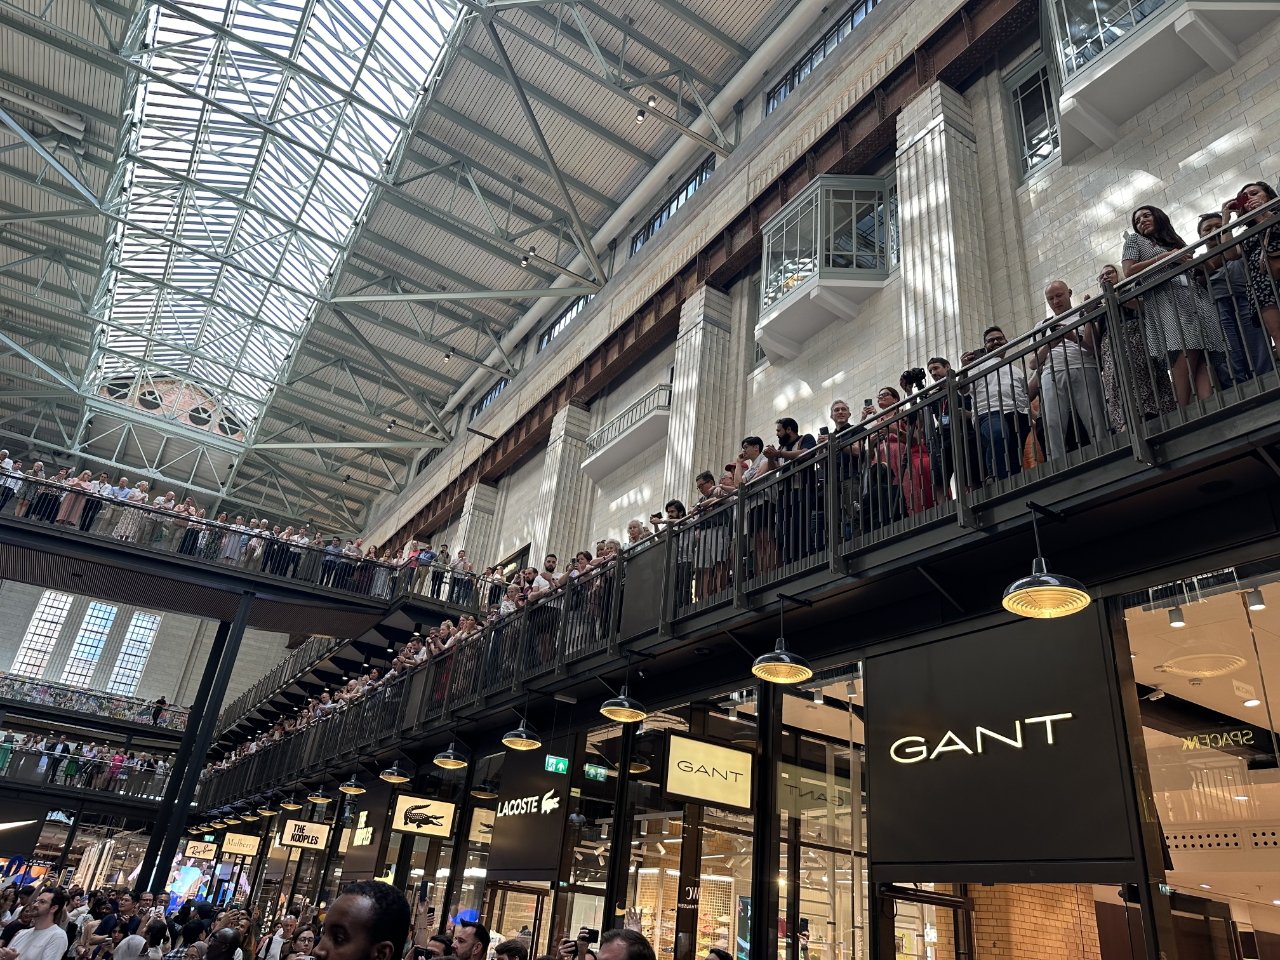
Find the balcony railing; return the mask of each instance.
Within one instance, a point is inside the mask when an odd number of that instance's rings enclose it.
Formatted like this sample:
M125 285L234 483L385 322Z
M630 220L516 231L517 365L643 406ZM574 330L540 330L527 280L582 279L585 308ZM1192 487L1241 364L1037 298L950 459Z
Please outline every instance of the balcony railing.
M588 436L585 442L588 456L596 454L646 417L659 410L670 410L672 387L668 382L656 386L598 430Z
M1136 27L1165 4L1165 0L1047 0L1054 39L1058 49L1064 77L1069 77L1092 61L1100 54L1128 37Z
M2 732L0 736L0 783L11 785L49 786L111 794L151 801L162 799L169 772L168 760L160 757L160 764L146 767L144 754L105 746L99 751L95 744L93 756L85 754L88 744L74 744L72 752L60 752L51 746L41 747L37 744L24 743L22 737L12 732Z
M0 699L89 716L105 717L180 732L185 730L189 714L188 708L175 705L167 705L156 715L156 704L145 699L83 689L55 682L19 676L0 672Z
M237 723L256 707L291 681L308 671L346 641L338 638L326 636L312 636L300 646L294 649L271 670L240 695L237 699L223 709L219 717L217 729L222 731Z
M976 514L1000 501L1016 502L1051 481L1086 472L1104 462L1157 463L1154 447L1175 439L1200 420L1220 424L1264 402L1280 401L1280 377L1252 306L1258 287L1243 287L1227 273L1221 313L1197 316L1197 334L1223 349L1207 351L1213 391L1201 399L1184 393L1178 406L1155 316L1162 296L1193 292L1199 303L1209 293L1208 272L1220 269L1233 254L1254 251L1272 220L1255 219L1228 236L1213 235L1053 319L1053 323L1006 344L991 343L990 352L928 387L827 437L810 454L756 480L542 599L497 618L444 652L385 682L342 710L211 774L201 806L214 806L332 772L332 759L438 729L455 711L514 694L589 657L607 656L646 631L679 632L683 621L729 603L745 609L789 582L849 563L867 551L930 529L977 526Z

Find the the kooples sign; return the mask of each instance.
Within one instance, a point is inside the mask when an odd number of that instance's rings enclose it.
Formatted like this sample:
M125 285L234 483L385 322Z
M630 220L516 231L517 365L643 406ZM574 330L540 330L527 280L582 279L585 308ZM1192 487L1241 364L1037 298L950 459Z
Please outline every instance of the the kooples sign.
M1044 746L1051 747L1055 744L1054 724L1074 719L1073 713L1065 712L1014 720L1007 735L982 725L975 726L971 734L967 731L961 734L949 729L933 744L925 736L913 735L900 738L889 747L890 756L897 762L907 764L938 759L947 753L971 756L983 753L993 745L1022 750L1028 743L1024 731L1037 730L1043 724L1043 739L1032 736L1033 743L1042 742Z
M280 841L281 845L309 849L324 849L327 845L330 835L330 825L308 821L288 820L284 824Z
M753 759L752 753L673 734L668 737L668 748L665 790L668 796L696 803L747 810L751 809Z
M1054 882L1080 876L1071 862L1101 864L1091 876L1112 883L1133 873L1138 848L1136 794L1123 747L1122 711L1113 650L1100 607L1060 620L1020 621L866 658L865 664L868 818L867 835L873 882L941 881L1000 882L1021 879Z
M428 836L447 837L452 834L455 811L455 804L444 801L401 793L397 799L391 822L391 830Z
M570 801L571 777L545 770L546 752L563 757L577 756L576 743L560 741L541 750L509 752L503 764L502 781L495 807L489 855L486 867L488 879L508 881L549 881L558 878L563 851L562 844Z

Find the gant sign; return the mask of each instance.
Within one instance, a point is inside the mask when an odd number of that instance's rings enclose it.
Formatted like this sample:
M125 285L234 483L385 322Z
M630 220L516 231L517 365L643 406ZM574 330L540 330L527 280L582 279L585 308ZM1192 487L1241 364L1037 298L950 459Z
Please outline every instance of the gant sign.
M747 809L751 809L752 774L754 755L748 752L673 734L668 737L668 753L666 779L666 794L671 797L714 806Z
M983 754L993 747L1001 748L1024 749L1029 743L1051 747L1056 743L1054 724L1074 719L1073 713L1065 712L1016 720L1002 732L978 724L962 735L949 729L932 743L924 736L913 735L900 738L893 742L889 749L890 756L898 763L911 764L929 760L937 760L945 754L952 754L972 756Z

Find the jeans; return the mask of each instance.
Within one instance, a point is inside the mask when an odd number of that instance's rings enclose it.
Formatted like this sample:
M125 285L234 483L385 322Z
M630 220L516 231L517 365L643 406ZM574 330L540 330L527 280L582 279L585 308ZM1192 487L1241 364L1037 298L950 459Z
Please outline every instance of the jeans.
M1274 361L1268 337L1245 291L1241 291L1232 295L1216 298L1219 319L1227 344L1227 363L1230 379L1220 376L1224 387L1243 383L1259 374L1274 370Z
M1028 414L1009 412L1005 413L993 412L978 415L978 432L985 478L1004 479L1021 471L1023 441L1029 426Z

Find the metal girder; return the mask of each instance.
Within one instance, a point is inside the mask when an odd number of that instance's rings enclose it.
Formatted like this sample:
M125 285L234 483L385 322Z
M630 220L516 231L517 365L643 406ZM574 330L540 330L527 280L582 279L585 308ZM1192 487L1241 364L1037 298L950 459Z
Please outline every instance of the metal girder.
M531 33L503 19L494 17L496 23L501 23L504 29L557 60L577 73L622 98L639 109L644 109L647 116L671 126L701 145L721 156L728 156L732 149L732 145L716 118L710 112L697 89L680 70L674 70L660 77L635 76L631 81L624 81L621 70L613 65L619 61L608 58L592 41L592 47L599 55L594 59L598 69L592 70ZM693 103L710 122L715 139L704 136L675 116L648 105L648 101L635 94L632 89L644 86L674 103L677 114L683 103L682 91L687 88ZM677 80L677 94L672 95L661 81L670 77Z
M594 294L600 289L597 285L585 286L570 286L555 288L430 292L402 294L367 294L332 297L328 304L397 303L413 303L458 300L508 299L512 300L549 297L555 298Z
M341 311L335 309L331 311L349 331L361 346L386 370L388 374L424 414L446 440L452 440L452 434L439 415L430 404L420 399L413 389L359 330L353 321Z
M66 377L41 358L33 354L25 347L12 338L8 333L0 329L0 343L47 375L57 384L74 393L79 393L79 386Z
M602 285L607 281L607 276L592 243L591 234L578 212L563 175L560 170L531 105L522 80L518 75L501 39L491 19L486 19L483 24L528 125L537 143L571 219L580 251L586 260L597 282Z
M58 160L42 141L23 126L7 109L0 107L0 121L12 131L77 193L94 208L100 207L100 201L96 194Z
M328 449L355 448L365 450L404 449L438 449L446 445L444 441L436 439L412 441L357 442L260 442L252 445L249 450L312 449Z

